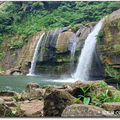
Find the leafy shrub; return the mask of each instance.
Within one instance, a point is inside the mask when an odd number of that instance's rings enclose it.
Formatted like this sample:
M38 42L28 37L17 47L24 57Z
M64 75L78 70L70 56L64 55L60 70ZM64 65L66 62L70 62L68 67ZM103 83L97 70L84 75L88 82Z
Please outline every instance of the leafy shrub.
M113 78L119 82L120 78L120 75L118 71L107 63L105 63L105 70L106 76L112 77Z
M23 44L23 42L19 41L17 42L12 43L10 49L15 49L22 48Z
M0 60L2 60L2 59L5 55L6 53L3 51L4 52L0 53Z
M22 61L21 60L20 65L22 65Z
M79 88L83 91L84 95L77 95L80 97L76 99L73 103L74 103L81 99L82 96L83 100L83 103L86 105L88 105L90 101L90 97L87 96L91 93L88 93L88 89L89 90L91 86L87 87L89 88L84 89L81 87Z
M117 44L113 46L115 51L117 55L120 55L120 44Z
M3 41L3 38L1 32L0 35L0 45Z
M99 31L98 35L96 36L97 38L97 42L102 42L102 38L104 37L104 31Z

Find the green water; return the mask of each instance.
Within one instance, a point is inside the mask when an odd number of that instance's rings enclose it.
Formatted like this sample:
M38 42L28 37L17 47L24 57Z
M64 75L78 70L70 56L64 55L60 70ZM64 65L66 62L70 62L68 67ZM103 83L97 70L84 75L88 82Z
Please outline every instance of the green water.
M55 80L59 79L56 77L42 76L43 75L35 76L4 76L0 75L0 91L4 90L9 91L15 91L19 93L23 91L25 88L27 84L28 83L34 81L39 84L39 85L41 89L43 85L54 85L58 86L62 84L64 82L54 81Z
M59 76L53 77L41 75L35 76L6 76L0 75L0 91L15 91L19 93L21 93L26 87L27 83L34 81L39 84L39 85L41 89L43 85L54 85L58 86L64 83L73 83L77 80L75 80L66 75L62 75L61 77ZM112 84L114 83L108 83L106 84L111 85L117 88L116 86L118 85L116 83ZM120 89L120 85L119 83L119 87Z

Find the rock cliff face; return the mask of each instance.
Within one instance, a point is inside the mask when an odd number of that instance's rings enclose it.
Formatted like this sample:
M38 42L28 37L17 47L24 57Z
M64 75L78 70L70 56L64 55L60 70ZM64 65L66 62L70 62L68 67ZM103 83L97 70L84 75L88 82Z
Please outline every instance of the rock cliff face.
M0 53L5 52L5 56L3 58L0 62L0 66L4 72L1 73L4 74L13 74L14 72L18 72L21 74L25 74L29 72L29 70L36 46L39 39L44 32L45 32L45 34L42 40L41 47L40 45L39 51L38 58L35 71L36 74L42 73L43 74L56 74L69 73L70 71L70 46L75 42L77 43L75 57L74 61L77 62L80 52L85 40L95 24L96 24L96 22L92 22L83 26L84 25L78 24L74 26L71 26L60 28L53 29L48 31L41 31L29 36L28 41L29 42L25 42L23 36L19 37L16 35L4 41L1 46ZM22 48L16 49L10 49L10 43L11 45L10 39L11 39L14 41L22 41L24 44Z
M109 16L105 19L104 23L101 30L103 33L102 39L99 41L97 46L99 55L101 59L104 64L104 66L106 70L106 77L114 77L115 79L119 79L118 72L119 74L120 66L120 9L114 12ZM115 77L115 74L117 74L118 78Z

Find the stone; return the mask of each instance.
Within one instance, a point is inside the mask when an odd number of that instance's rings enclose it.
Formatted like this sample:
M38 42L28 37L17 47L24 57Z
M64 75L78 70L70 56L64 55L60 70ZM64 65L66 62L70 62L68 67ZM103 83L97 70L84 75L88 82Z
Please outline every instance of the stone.
M108 84L108 89L110 89L114 95L115 93L116 97L118 94L120 97L120 91L115 88L116 87L110 86Z
M14 69L9 69L5 71L6 76L7 75L10 75L13 70Z
M76 98L69 94L67 91L63 90L53 89L51 93L52 94L47 95L44 99L44 116L47 117L61 116L62 111L64 110L66 106L73 104L73 103L76 99ZM75 103L79 104L83 104L81 100L80 100Z
M17 93L13 91L0 91L0 96L17 96Z
M72 34L73 36L73 32L69 32L67 31L62 33L58 36L58 38L56 44L56 50L57 48L56 53L58 53L67 52L68 50L69 39Z
M20 76L22 74L19 72L14 72L13 75L16 76Z
M11 117L12 116L12 112L10 108L7 106L2 98L0 98L0 117Z
M53 89L64 90L70 93L74 90L67 84L65 83L59 86L51 85L44 85L42 88L42 89L46 89L45 94L45 96L44 97L50 94L51 93Z
M107 89L107 84L103 81L102 80L92 81L81 81L79 80L74 83L68 85L74 90L70 93L75 97L79 97L77 96L81 94L82 96L84 94L80 87L84 88L82 89L87 89L89 87L88 91L85 93L89 93L89 92L93 94L97 95L101 92L104 92L104 90L102 86L100 85L104 84L106 87Z
M106 109L104 110L111 111L115 111L119 110L120 112L120 102L116 102L108 103L110 102L106 102L102 104L102 107Z
M63 111L61 117L111 117L114 116L107 111L101 108L89 105L79 104L72 104L74 105L67 106Z
M45 89L40 89L38 84L34 82L31 82L26 85L26 89L22 92L20 96L21 96L21 100L28 100L41 99L44 97Z
M5 71L0 71L0 75L5 75Z
M42 117L43 115L43 111L44 103L43 102L38 100L33 100L35 101L31 100L33 101L22 101L20 104L20 108L22 112L24 118L25 117Z

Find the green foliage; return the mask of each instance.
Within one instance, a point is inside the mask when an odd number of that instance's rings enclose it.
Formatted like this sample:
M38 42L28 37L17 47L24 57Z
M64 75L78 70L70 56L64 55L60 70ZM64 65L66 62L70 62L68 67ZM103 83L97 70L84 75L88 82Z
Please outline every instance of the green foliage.
M80 23L85 24L89 22L98 21L104 16L106 16L109 12L109 14L118 9L119 7L120 2L118 1L114 2L108 1L71 1L73 2L69 1L10 1L6 2L4 7L0 9L0 32L3 34L9 33L10 34L16 34L17 32L18 36L21 36L21 34L27 43L28 39L29 35L30 35L37 32L38 31L51 29L59 27L65 27L69 25L73 25L78 24ZM2 35L0 35L0 44L3 40ZM73 32L74 32L79 28L73 28ZM98 37L101 37L101 33L100 36Z
M107 84L106 86L105 82L100 82L100 87L104 89L102 90L106 90L107 88Z
M12 111L13 114L16 114L17 111Z
M116 69L109 65L107 64L109 63L105 63L105 70L106 76L109 76L113 78L119 82L120 78L120 74L119 73Z
M119 95L115 95L115 94L111 92L113 94L111 95L107 94L109 93L109 90L107 89L103 92L105 93L100 93L96 96L93 97L93 101L95 102L91 103L96 106L101 107L101 105L105 102L120 102L120 96Z
M102 42L102 38L104 37L104 31L99 31L98 35L96 35L97 39L97 42Z
M0 71L2 71L2 68L0 66Z
M79 29L80 28L72 25L72 26L68 28L71 29L72 32L76 33Z
M22 65L22 61L20 61L20 65Z
M0 60L2 60L2 59L6 54L4 50L1 54L0 52Z
M120 22L118 22L118 25L117 25L120 32Z
M91 93L88 93L88 89L89 90L91 86L87 87L89 88L84 89L81 87L79 88L83 91L84 95L79 95L79 99L78 97L73 103L78 102L76 101L80 100L81 97L83 97L83 103L86 105L88 105L90 101L90 97L86 96Z
M120 44L117 44L113 46L116 53L116 55L120 55Z
M19 41L17 42L13 42L10 47L10 51L12 49L15 49L22 48L23 44L23 42Z
M120 90L119 85L117 82L117 90Z
M93 98L93 100L95 104L93 105L100 107L101 107L101 104L105 102L111 102L112 100L110 96L108 96L108 89L103 92L105 93L100 93L96 96Z
M108 10L107 8L108 13L111 13L111 11L114 11L120 8L120 2L118 0L117 2L113 2L109 5L108 6Z
M3 38L1 32L0 35L0 45L3 41Z

